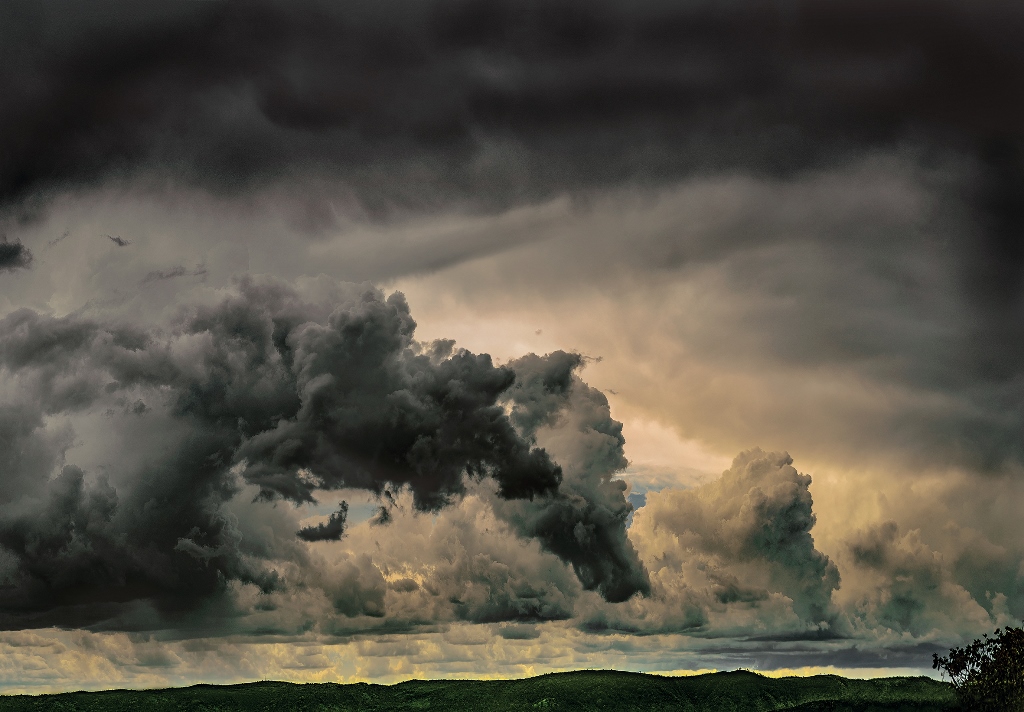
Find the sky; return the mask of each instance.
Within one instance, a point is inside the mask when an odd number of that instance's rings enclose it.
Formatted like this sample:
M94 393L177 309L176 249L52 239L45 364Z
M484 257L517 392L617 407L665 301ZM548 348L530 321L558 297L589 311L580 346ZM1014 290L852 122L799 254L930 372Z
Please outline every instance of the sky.
M631 0L141 1L10 0L0 5L0 549L0 692L32 692L264 680L393 682L412 678L513 677L589 667L678 674L745 667L775 675L828 671L854 676L931 673L931 655L1024 617L1024 195L1024 8L1009 0Z

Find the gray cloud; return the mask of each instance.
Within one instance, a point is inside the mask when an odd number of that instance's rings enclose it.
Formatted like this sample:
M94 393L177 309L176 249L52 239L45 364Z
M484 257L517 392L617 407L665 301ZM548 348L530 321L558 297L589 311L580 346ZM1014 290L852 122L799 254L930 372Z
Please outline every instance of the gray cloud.
M649 594L651 585L624 528L633 506L625 499L625 482L613 478L628 465L623 452L622 424L611 417L607 399L601 392L586 385L575 373L583 364L581 356L558 351L544 357L529 354L509 364L516 374L516 384L508 391L512 421L530 440L543 443L563 466L563 480L556 496L534 498L530 503L497 502L496 512L524 536L538 537L544 547L570 562L585 588L598 590L608 601L624 601L636 593Z
M842 162L872 146L893 146L905 141L987 155L990 146L1017 146L1022 108L1018 101L1024 58L1014 42L1024 18L1007 3L989 0L964 7L959 3L741 2L728 5L501 1L484 9L450 2L390 2L370 8L315 2L288 3L269 1L181 4L135 3L129 11L111 2L80 8L21 2L5 4L3 95L11 97L0 117L8 158L0 182L0 195L27 210L67 187L153 172L230 193L298 177L339 176L370 214L463 203L489 208L556 195L565 190L633 181L656 184L690 174L734 170L779 174ZM1007 172L992 165L992 183L979 200L1006 217ZM309 205L304 222L313 228L333 221L329 203Z
M653 594L651 605L638 609L633 624L639 632L685 628L727 631L736 623L729 619L739 611L759 610L759 622L772 639L849 635L849 628L831 596L841 583L837 565L816 548L811 532L816 520L808 487L811 478L796 471L788 454L752 450L740 454L720 478L692 490L668 489L648 495L647 504L637 513L631 531L646 564L652 572ZM601 626L629 626L629 618L600 609L594 618Z
M26 268L32 263L32 253L26 246L19 241L10 242L5 237L0 244L0 272Z
M255 432L240 444L235 459L247 463L245 477L264 488L268 496L279 495L298 501L309 499L311 488L348 486L382 491L386 484L411 487L419 509L437 509L462 492L462 476L491 477L500 484L502 497L529 498L557 488L562 474L542 450L531 448L517 437L495 400L512 385L515 375L511 370L493 367L489 357L452 350L448 343L431 352L416 354L412 336L415 326L402 295L393 295L386 300L368 294L332 313L323 325L295 312L298 305L288 304L273 323L252 309L253 293L224 309L199 315L197 327L258 338L270 359L271 378L295 379L289 393L280 396L294 401L272 428L264 415L251 425ZM304 468L311 472L309 480L295 474ZM281 302L284 295L271 293L270 300Z
M920 638L940 632L948 638L969 638L978 631L1013 619L1013 613L1021 610L1020 549L1008 540L996 545L978 532L948 525L956 542L952 545L933 541L918 528L909 529L889 520L852 533L846 543L847 566L853 586L845 596L845 606L856 624L865 629L907 634Z
M159 282L186 276L203 276L207 273L202 267L198 267L194 270L190 271L182 265L163 270L153 270L147 273L145 277L141 280L140 284L145 285L154 282Z
M390 3L377 9L266 2L133 6L129 22L111 6L99 5L86 16L41 5L11 5L10 67L31 67L37 82L14 70L0 80L18 100L4 108L12 159L0 189L14 213L31 212L62 191L113 185L158 195L169 182L212 191L224 206L273 204L297 231L343 232L332 268L376 279L440 269L537 241L561 215L506 215L507 220L425 237L414 231L357 235L352 222L504 210L569 195L570 217L584 217L613 189L642 198L686 180L710 186L711 211L683 202L672 212L637 203L608 245L594 230L579 231L549 258L557 289L566 289L566 260L579 263L582 280L651 274L653 283L701 268L722 271L735 312L700 333L681 333L697 355L740 371L792 371L812 365L908 395L898 408L887 402L857 407L856 397L817 406L832 413L818 428L789 427L802 416L790 412L773 419L798 434L768 432L774 443L793 449L862 452L865 440L885 441L916 465L950 461L974 470L1004 471L1023 462L1018 356L1024 316L1022 234L1024 222L1019 93L1024 57L1011 40L1024 18L1006 3L890 3L740 2L730 6L592 3L585 8L569 0L552 4L505 2L485 11L448 3ZM305 260L248 236L237 241L267 253L270 268L301 273L327 249ZM151 285L190 273L181 264L134 276ZM721 448L728 454L765 435L740 432ZM707 430L737 429L711 418ZM544 264L512 271L530 276Z
M495 504L502 501L485 482L472 487L471 494L436 518L419 515L409 509L409 496L401 495L392 520L386 528L367 526L354 530L346 541L349 547L367 546L372 540L375 549L374 560L389 576L389 615L397 621L423 621L435 624L456 621L487 623L502 621L530 622L571 619L582 588L579 578L574 575L575 561L570 562L562 550L552 553L543 531L530 540L522 537L513 524L505 521Z
M331 514L327 522L313 526L305 527L299 530L298 536L307 541L338 541L344 533L349 506L345 501L339 503L339 509Z
M374 288L340 285L326 301L307 301L291 287L277 281L244 279L225 298L183 312L167 329L142 328L75 316L55 318L24 309L8 315L0 325L0 365L34 408L11 406L2 434L12 445L6 491L13 507L0 523L0 542L15 561L4 596L5 625L84 624L117 618L123 602L148 601L166 616L223 595L230 581L253 585L266 596L287 584L273 561L306 558L281 542L266 550L250 549L228 504L244 484L265 501L314 502L315 490L360 489L388 498L392 491L409 490L416 511L438 511L465 495L467 479L493 481L497 500L515 507L515 530L573 565L584 585L615 601L647 588L642 569L624 533L629 508L611 474L623 466L621 425L609 418L606 401L571 375L580 359L563 354L523 362L524 381L517 382L517 367L493 367L489 357L454 349L450 341L424 345L413 340L414 323L401 293L386 297ZM504 411L503 398L515 399L531 389L536 368L552 363L579 398L558 407L578 407L589 422L582 436L611 438L592 447L592 463L573 464L569 477L534 440L534 431L520 434ZM48 470L68 460L69 441L44 438L42 415L68 417L102 411L112 427L133 431L138 443L122 453L108 480L68 464L56 479L47 480ZM359 573L338 575L334 608L341 613L382 615L382 592L349 606L343 591L366 589ZM326 522L298 529L297 537L310 542L336 540L343 535L348 508L344 502ZM481 602L498 608L463 616L497 621L511 605ZM531 599L524 582L515 589L517 599ZM96 448L113 446L101 436ZM148 403L142 411L127 404Z
M684 437L699 439L721 453L733 453L752 442L777 442L816 462L863 463L866 457L906 471L954 464L981 473L1013 472L1024 460L1019 363L1015 344L1024 313L1016 302L984 299L972 285L980 278L973 267L984 228L966 197L986 173L978 164L948 155L927 167L913 150L903 154L873 155L857 165L778 181L732 175L687 181L653 195L626 190L601 197L546 232L548 240L432 277L409 278L402 284L426 318L456 320L427 307L433 301L470 319L486 310L510 321L534 311L551 314L551 340L614 357L594 369L618 400L672 422Z
M4 475L4 487L0 495L0 501L7 505L25 493L31 492L35 483L45 480L61 462L61 453L70 446L73 436L67 429L48 427L43 413L37 404L11 402L0 405L0 442L3 446L0 452L0 466Z

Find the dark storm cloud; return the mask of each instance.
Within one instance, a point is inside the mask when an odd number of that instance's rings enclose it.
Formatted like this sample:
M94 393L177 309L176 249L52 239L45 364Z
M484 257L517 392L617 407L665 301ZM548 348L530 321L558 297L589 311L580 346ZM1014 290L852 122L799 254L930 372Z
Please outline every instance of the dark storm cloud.
M951 413L927 406L883 430L968 468L996 470L1024 460L1018 355L1024 347L1024 109L1024 10L1008 0L871 2L804 0L669 3L500 0L485 5L444 0L343 4L321 2L67 3L7 2L0 9L0 199L11 221L38 213L56 194L101 184L135 188L187 183L229 198L249 198L265 189L302 230L323 231L342 219L431 211L490 211L609 187L655 188L693 176L743 175L783 181L850 170L876 155L902 155L917 168L920 191L937 202L926 223L896 219L858 231L849 215L841 225L800 225L825 256L820 269L838 273L827 285L779 283L768 288L802 292L793 313L765 337L771 354L794 365L833 363L889 369L882 381L952 401ZM759 212L743 228L702 241L683 229L665 229L639 257L645 269L678 268L792 240L792 231L769 234ZM374 276L438 269L523 240L493 232L488 237L404 244L374 260ZM917 261L940 251L945 257L941 286L923 284ZM181 264L146 273L147 285L191 273ZM932 328L908 328L896 315L918 325L926 312ZM935 308L952 301L964 311ZM949 169L955 177L929 180Z
M229 192L279 179L316 175L342 176L372 212L396 204L420 209L451 201L497 206L589 186L666 180L694 171L742 170L773 174L844 161L871 146L912 142L984 153L994 140L1018 146L1024 111L1024 53L1019 42L1024 13L1011 2L832 2L787 0L719 3L498 1L484 5L450 1L338 4L322 2L94 3L84 5L52 1L4 3L1 132L0 196L31 211L42 196L78 185L154 172Z
M3 474L3 489L0 493L0 504L7 504L31 490L36 482L45 480L60 463L59 453L70 445L71 433L48 431L44 426L44 413L37 403L21 403L13 402L0 405L0 470Z
M338 541L344 533L349 508L347 502L339 502L339 509L331 514L327 522L313 526L305 527L299 530L298 536L307 541Z
M0 272L13 270L21 268L26 268L31 264L32 258L32 254L30 250L19 241L9 241L5 238L0 244Z
M633 508L625 497L626 483L613 477L628 465L623 449L622 424L612 418L605 394L585 384L575 372L584 364L581 355L557 351L546 356L527 355L509 364L516 374L515 386L508 392L512 420L526 437L536 442L545 429L563 467L563 479L558 492L525 502L503 503L496 508L497 515L506 518L521 535L537 538L545 548L571 564L584 588L599 591L606 600L620 603L637 593L649 594L650 581L624 528ZM566 432L572 434L563 440L559 435Z
M6 407L0 414L5 506L0 513L0 549L12 563L4 569L0 601L3 626L78 625L113 619L131 602L145 601L164 615L191 609L223 592L227 581L248 582L267 594L286 585L272 565L274 547L257 550L244 540L236 517L224 508L243 484L257 486L260 499L313 502L315 490L357 488L388 496L391 490L408 488L415 509L437 511L465 494L466 478L494 480L499 500L518 505L515 530L573 565L584 585L618 601L645 587L642 569L625 535L624 522L630 508L609 473L623 466L621 425L608 418L606 401L571 375L578 362L562 354L524 362L525 381L516 382L516 371L441 341L425 347L412 339L415 326L401 293L387 297L371 287L338 287L329 299L308 302L282 282L245 280L224 300L183 313L169 330L141 329L71 316L58 319L29 310L16 311L0 322L0 368L27 405ZM611 440L610 453L595 452L589 474L572 472L562 488L563 470L507 417L503 402L534 388L534 382L566 385L589 401L598 417L591 425ZM109 480L68 463L50 480L47 476L68 459L71 434L50 430L45 416L104 411L143 445L126 441ZM323 524L300 529L296 536L307 541L338 540L345 531L346 503ZM368 608L335 597L335 609L349 615L382 615L378 602ZM535 604L517 583L521 604L473 604L495 613ZM331 585L365 594L361 575ZM302 565L302 556L290 550L279 556ZM561 373L536 379L540 367ZM116 447L101 440L92 447Z
M796 310L766 337L776 357L791 364L888 364L887 383L955 401L949 414L928 406L884 429L969 468L996 470L1024 460L1018 355L1024 344L1024 44L1024 10L1009 0L952 1L748 0L720 3L500 0L485 5L444 0L343 4L323 2L70 3L4 2L0 15L0 199L10 223L36 215L57 194L103 184L138 189L186 183L226 198L250 199L261 191L301 229L326 230L339 220L436 211L491 211L604 188L657 188L693 176L744 175L781 182L853 169L875 155L903 156L916 167L920 191L937 202L926 223L898 219L861 231L848 215L842 225L801 225L825 255L821 269L838 272L830 284L772 285L801 293ZM666 229L641 256L645 269L678 268L793 239L791 231L767 234L762 213L740 229L702 241L687 230ZM492 232L488 237L405 244L373 260L373 276L434 270L525 240ZM923 285L914 264L939 251L945 256L941 286ZM917 324L930 306L949 302L965 309L928 313L933 329L910 329L892 314ZM183 264L147 272L147 285L190 274ZM28 248L4 245L5 262L24 266ZM874 320L861 307L886 313ZM954 178L928 179L949 170Z
M449 344L431 353L415 354L412 336L415 324L400 293L385 300L370 292L358 301L334 310L323 324L306 319L289 307L274 325L253 310L251 293L225 309L200 313L198 324L225 334L245 335L274 355L283 350L273 368L287 371L290 382L286 397L295 399L292 409L272 427L249 421L256 431L239 446L235 457L246 464L245 477L269 494L306 502L314 488L356 487L382 492L386 485L409 486L420 510L438 509L463 491L462 475L494 478L503 497L524 498L556 490L562 475L543 450L532 448L516 434L496 399L513 384L515 375L510 369L493 367L489 356L450 350ZM306 477L296 476L299 471L312 473Z

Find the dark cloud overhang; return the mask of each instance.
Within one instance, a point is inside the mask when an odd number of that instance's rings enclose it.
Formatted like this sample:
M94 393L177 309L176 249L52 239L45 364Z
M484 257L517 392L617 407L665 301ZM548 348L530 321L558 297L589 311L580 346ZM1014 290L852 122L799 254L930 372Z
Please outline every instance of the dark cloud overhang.
M359 6L309 2L91 4L87 7L55 2L5 4L2 132L5 157L0 196L7 205L29 204L53 192L127 175L164 174L228 194L283 179L330 174L351 183L371 210L399 203L422 209L453 201L493 207L628 180L660 183L693 172L738 170L769 174L836 164L873 148L907 142L974 153L989 138L1019 138L1024 114L1024 54L1018 43L1024 15L1012 2L834 2L634 3L505 1L486 4L393 2ZM512 152L483 168L479 157L494 145L510 145ZM416 186L391 183L419 172Z
M31 264L33 257L31 251L23 244L19 241L9 241L5 238L0 244L0 272L27 268Z

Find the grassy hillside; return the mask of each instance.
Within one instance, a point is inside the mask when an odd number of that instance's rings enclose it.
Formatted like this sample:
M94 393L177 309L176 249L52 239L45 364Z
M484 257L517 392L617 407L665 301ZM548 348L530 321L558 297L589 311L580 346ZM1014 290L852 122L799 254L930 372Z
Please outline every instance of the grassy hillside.
M935 712L955 709L950 686L927 678L887 678L872 680L851 680L836 676L774 679L743 671L678 678L612 671L582 671L547 675L521 680L481 681L414 681L388 686L361 683L348 685L265 682L225 686L199 685L181 689L63 693L55 695L0 697L0 712L56 710L111 711L134 710L209 712L231 710L282 712L296 710L323 712L347 710L530 711L614 710L633 711L676 710L690 712L764 712L782 710L797 712Z

